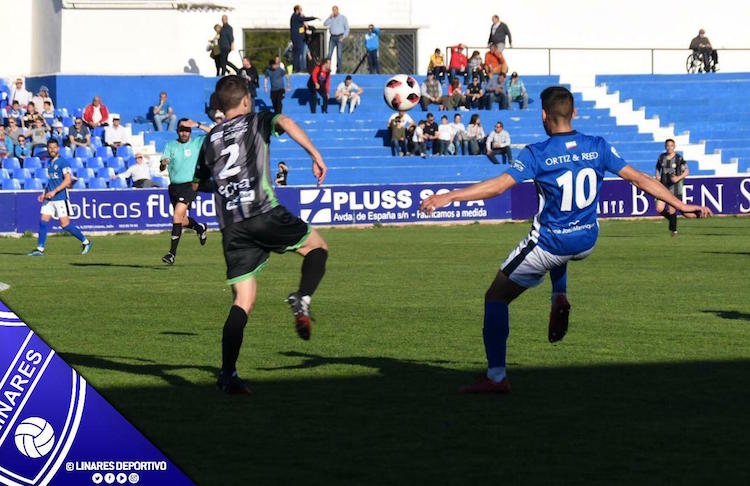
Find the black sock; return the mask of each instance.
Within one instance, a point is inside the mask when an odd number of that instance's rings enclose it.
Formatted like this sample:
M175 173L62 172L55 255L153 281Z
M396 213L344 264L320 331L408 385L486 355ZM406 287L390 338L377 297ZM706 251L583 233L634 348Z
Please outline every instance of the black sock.
M173 223L172 228L170 253L175 256L179 242L182 232L182 227L181 223Z
M325 267L328 254L327 250L320 248L316 248L307 253L303 261L301 272L302 272L299 289L299 293L303 296L310 296L314 293L325 273Z
M236 365L243 339L243 332L248 319L247 313L239 306L233 305L231 308L223 329L222 344L222 371L225 377L231 376L235 371Z
M188 224L187 228L197 231L200 227L201 229L201 224L199 223L191 217L188 217Z
M670 218L671 216L668 208L664 208L660 213L665 219L670 220Z
M673 232L677 232L677 216L676 212L669 216L669 230Z

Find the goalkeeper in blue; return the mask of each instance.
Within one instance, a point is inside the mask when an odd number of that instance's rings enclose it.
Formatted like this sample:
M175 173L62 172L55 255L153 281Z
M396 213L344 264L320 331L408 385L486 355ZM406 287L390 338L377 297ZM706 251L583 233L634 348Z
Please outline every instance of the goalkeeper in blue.
M483 336L489 371L478 382L461 388L463 393L506 393L510 391L510 383L506 374L506 344L509 333L508 305L526 290L540 284L548 271L552 281L552 301L548 335L550 342L560 341L567 331L570 308L566 295L568 261L584 259L592 253L598 236L597 207L600 188L606 171L613 173L683 213L704 217L712 215L709 208L685 204L656 180L626 164L613 147L601 137L585 135L574 131L570 123L575 113L573 95L565 87L553 86L545 89L541 95L543 124L549 138L545 141L529 145L522 150L507 172L497 177L463 188L425 198L419 206L426 215L453 202L487 199L501 194L522 181L532 179L537 185L539 205L530 233L506 259L485 295Z

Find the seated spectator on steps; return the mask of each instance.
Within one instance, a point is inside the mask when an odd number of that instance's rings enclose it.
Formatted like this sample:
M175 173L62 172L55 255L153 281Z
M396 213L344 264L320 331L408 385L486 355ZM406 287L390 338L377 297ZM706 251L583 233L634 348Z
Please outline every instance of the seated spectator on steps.
M18 158L22 165L27 157L31 156L31 151L29 147L26 142L26 135L19 135L17 143L13 146L12 156Z
M713 50L710 40L705 35L705 30L700 28L698 36L692 39L689 48L702 57L704 68L707 73L712 59L714 63L711 69L714 72L719 70L718 54L715 48Z
M56 119L52 124L52 130L49 138L53 138L58 141L58 146L64 146L64 143L67 142L67 138L64 134L64 128L62 122Z
M414 155L418 155L422 157L427 157L426 148L424 132L425 124L425 120L420 120L414 130L412 137L412 142L413 148L412 152Z
M340 113L344 113L346 106L348 100L350 104L349 114L353 112L356 106L360 105L361 99L360 97L364 90L361 88L352 81L351 75L347 75L344 81L337 86L335 97L340 102Z
M177 123L177 119L173 108L167 99L167 92L162 91L159 96L159 103L153 107L153 113L154 123L156 131L164 131L163 123L168 123L167 130L171 132L176 130Z
M442 115L441 119L441 123L438 128L439 155L450 155L449 146L452 146L453 142L454 136L453 128L449 122L447 115Z
M421 86L421 94L420 103L423 111L427 111L430 104L435 104L440 105L442 111L442 102L443 92L441 83L436 78L434 72L428 70L427 77Z
M464 45L459 43L459 44L450 48L451 54L450 62L448 67L450 74L449 80L453 81L459 74L463 76L463 81L466 85L468 78L468 60L463 51L465 47Z
M6 136L10 138L13 144L16 144L18 141L18 137L25 134L25 131L22 126L19 125L15 118L10 118L8 124L6 132Z
M508 67L503 55L494 44L491 44L489 51L485 55L485 69L488 75L498 74L502 73L507 75Z
M54 110L52 106L51 101L47 100L42 103L44 107L41 115L45 121L47 125L51 125L55 120L55 115Z
M438 154L439 152L438 132L439 128L432 113L428 113L426 119L424 129L423 128L425 142L428 149L433 154Z
M29 102L26 107L26 111L22 118L22 123L25 128L29 129L33 127L35 119L39 116L39 114L34 103L33 102Z
M506 77L503 73L499 74L490 75L489 79L486 85L485 102L485 106L488 110L492 109L495 103L499 103L499 109L508 109L510 104L509 100L505 92L505 85Z
M462 116L459 114L455 114L453 123L451 125L454 135L453 141L454 151L455 154L469 155L469 140L467 135L466 128L462 122Z
M136 163L123 172L112 176L111 179L119 178L124 180L128 178L132 178L134 188L141 188L162 187L151 179L151 170L148 164L144 162L144 157L142 153L135 153L135 159Z
M509 81L507 81L505 90L507 94L508 102L508 108L511 102L519 102L521 109L528 109L528 95L523 82L518 76L517 72L513 72Z
M14 100L11 105L10 109L7 112L8 119L16 121L17 126L22 126L23 122L23 118L25 114L25 110L21 106L18 100Z
M49 128L41 117L42 116L37 115L33 127L29 130L28 135L31 141L30 146L31 153L33 154L36 147L46 148L47 140L47 136Z
M486 76L484 64L480 54L478 50L474 50L472 54L468 61L468 72L470 77L480 77L480 83L484 84Z
M68 138L68 145L74 152L77 147L87 147L91 145L91 134L87 126L83 125L83 121L80 117L76 117L73 126L69 127Z
M467 89L467 99L466 103L469 109L482 109L485 105L485 101L484 99L485 95L484 90L481 85L478 77L473 77L471 85Z
M427 71L428 73L432 72L438 80L441 84L444 81L446 73L446 67L444 62L444 58L439 47L434 52L434 53L430 58Z
M51 99L49 95L49 89L45 86L41 86L37 95L32 98L32 102L33 101L37 109L37 111L41 110L45 102L49 102L51 108L54 113L54 104Z
M393 156L403 156L406 152L406 142L405 144L406 131L401 116L397 115L390 124L391 138L391 143L390 143Z
M469 153L472 155L478 155L484 151L484 146L485 134L478 114L473 114L467 127L467 132L466 136L469 143Z
M495 129L487 138L486 143L487 155L494 165L500 163L496 157L497 154L501 154L503 158L503 163L508 164L513 162L512 155L510 135L505 130L502 122L498 121L496 124Z
M400 116L403 124L406 129L413 124L414 124L414 120L409 116L408 112L404 111L399 112L395 113L388 118L387 128L390 129L391 124L395 118Z
M101 98L98 95L93 98L92 103L86 106L83 113L83 120L89 128L95 128L101 126L106 126L109 122L109 113L107 107L101 102Z
M324 58L314 67L307 84L310 91L310 105L311 113L316 113L317 102L318 100L317 96L319 93L322 98L322 102L321 113L328 113L328 101L330 89L331 67L330 59Z
M130 135L129 130L121 125L120 119L120 115L114 112L111 117L112 124L106 127L104 133L104 143L112 148L113 153L116 153L117 149L118 148L123 145L129 145Z
M463 93L459 79L455 79L449 84L448 91L448 95L442 97L442 104L445 110L453 110L458 108L463 111L467 111L466 104L466 97Z

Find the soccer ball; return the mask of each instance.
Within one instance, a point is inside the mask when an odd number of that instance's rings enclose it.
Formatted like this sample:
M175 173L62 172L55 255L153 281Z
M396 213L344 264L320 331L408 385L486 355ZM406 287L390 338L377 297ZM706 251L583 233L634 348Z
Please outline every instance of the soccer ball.
M420 99L420 90L419 85L415 78L411 76L403 74L399 74L391 78L386 82L383 93L386 104L391 108L398 111L405 111L409 110L418 104Z

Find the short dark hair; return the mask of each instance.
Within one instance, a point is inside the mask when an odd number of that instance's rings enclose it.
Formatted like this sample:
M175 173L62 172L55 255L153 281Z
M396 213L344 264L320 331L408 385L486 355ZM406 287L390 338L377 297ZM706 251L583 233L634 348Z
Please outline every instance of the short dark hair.
M54 138L50 138L47 142L47 145L54 144L59 146L59 144L58 140Z
M230 75L222 78L216 84L215 92L219 109L226 114L228 110L235 108L240 104L243 98L249 94L248 88L246 80L236 75Z
M180 126L185 122L189 121L189 118L183 118L185 117L178 119L177 127L177 131L179 131Z
M446 115L442 115L441 120L446 119L444 120L448 120L448 117Z
M345 81L350 80L352 80L352 76L351 75L348 75L345 77Z
M672 142L674 144L676 144L675 140L671 138L669 138L665 140L665 147L667 143Z
M574 101L572 93L566 88L562 86L551 86L544 89L540 96L542 104L542 109L546 112L547 116L553 123L568 122L572 119L574 108Z

